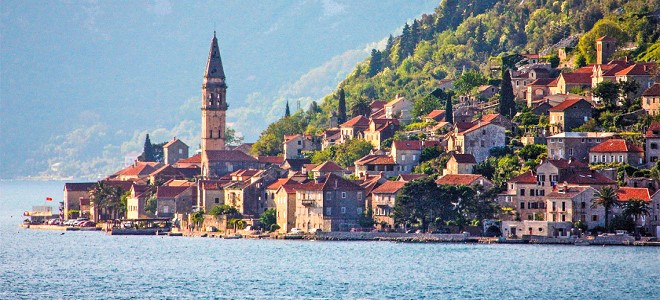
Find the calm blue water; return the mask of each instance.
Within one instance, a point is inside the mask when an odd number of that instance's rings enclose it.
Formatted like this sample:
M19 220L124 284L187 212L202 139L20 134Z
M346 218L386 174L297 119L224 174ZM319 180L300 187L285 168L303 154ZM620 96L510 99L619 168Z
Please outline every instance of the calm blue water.
M660 249L637 247L592 247L513 245L399 244L384 242L321 242L159 237L117 237L95 232L55 232L20 229L17 225L21 219L10 213L25 211L24 204L42 204L45 197L55 195L61 199L61 183L0 182L0 299L64 298L69 299L104 298L229 298L285 299L330 299L343 298L378 299L513 298L660 299Z

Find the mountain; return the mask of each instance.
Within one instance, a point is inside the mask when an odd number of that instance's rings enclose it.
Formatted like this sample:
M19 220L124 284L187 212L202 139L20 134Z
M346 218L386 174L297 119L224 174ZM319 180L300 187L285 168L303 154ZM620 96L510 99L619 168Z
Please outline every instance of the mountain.
M97 177L107 175L132 160L141 150L146 132L156 144L177 136L195 149L199 143L201 82L211 37L216 30L228 83L229 123L249 141L254 141L267 124L282 115L286 98L296 109L298 100L304 105L327 94L368 54L371 48L407 20L433 10L438 1L416 1L404 4L397 0L357 2L347 0L289 1L263 1L245 5L242 1L194 2L174 2L163 0L134 2L90 1L35 2L7 1L2 4L0 35L2 50L0 57L0 178L35 176L54 177Z
M359 102L375 100L392 100L398 94L414 101L424 98L434 91L439 80L446 78L456 78L466 71L474 70L485 79L497 83L501 74L501 66L512 66L518 54L537 53L544 55L557 55L558 47L573 46L573 58L582 57L590 64L594 61L594 39L604 35L615 36L621 45L631 45L630 50L617 52L618 57L628 56L640 60L660 60L659 50L660 27L658 23L660 4L656 1L635 0L631 1L539 1L445 0L433 12L404 25L401 35L390 38L384 47L373 49L370 57L359 63L341 83L318 104L319 109L303 112L294 120L279 120L263 132L254 150L260 153L273 155L281 151L275 141L281 141L281 135L296 133L287 130L296 130L311 133L327 127L328 116L337 109L337 96L339 88L344 90L348 108Z

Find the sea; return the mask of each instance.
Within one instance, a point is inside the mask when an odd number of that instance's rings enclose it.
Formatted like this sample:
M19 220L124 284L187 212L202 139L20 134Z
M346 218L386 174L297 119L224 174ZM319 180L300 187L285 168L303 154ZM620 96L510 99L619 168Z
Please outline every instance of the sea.
M416 244L385 242L337 242L262 240L148 236L110 236L100 232L76 232L44 231L19 228L23 212L35 205L47 204L46 197L53 197L53 207L62 199L63 181L0 181L0 299L311 299L660 299L660 247L588 246L451 244Z

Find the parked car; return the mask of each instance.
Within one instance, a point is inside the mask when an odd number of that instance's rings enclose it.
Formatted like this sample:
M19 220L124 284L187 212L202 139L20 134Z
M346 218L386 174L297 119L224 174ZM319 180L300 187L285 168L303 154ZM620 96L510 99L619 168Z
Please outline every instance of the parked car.
M292 228L290 232L290 234L301 234L304 232L300 230L301 229L296 228Z
M60 219L52 219L48 221L48 225L62 225L62 220Z
M92 221L86 220L88 221L83 221L77 224L80 224L77 226L84 227L94 227L96 224Z
M314 228L309 231L309 232L313 234L316 234L318 232L323 232L322 229L316 228Z
M74 219L68 219L70 220L65 220L67 221L63 222L63 225L68 226L74 226L74 222L76 222L76 220Z

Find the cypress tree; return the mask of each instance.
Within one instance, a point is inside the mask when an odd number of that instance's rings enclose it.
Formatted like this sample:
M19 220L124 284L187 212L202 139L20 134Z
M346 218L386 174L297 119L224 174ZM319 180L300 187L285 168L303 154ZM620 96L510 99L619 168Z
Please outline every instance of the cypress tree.
M286 102L285 113L285 117L290 117L290 110L288 100Z
M344 89L340 87L339 94L339 100L337 114L338 120L338 124L341 124L347 121L346 109L345 94Z
M381 69L381 52L375 49L372 49L371 54L370 62L369 64L368 77L372 77L379 73Z
M142 161L149 162L151 162L155 161L153 146L150 140L149 134L147 134L145 140L143 148Z
M513 91L509 69L505 69L502 78L500 92L500 100L498 109L500 114L509 118L513 118L516 113L516 108L515 104Z
M445 121L453 124L453 109L451 93L446 96L445 113Z

